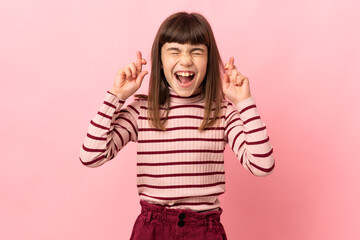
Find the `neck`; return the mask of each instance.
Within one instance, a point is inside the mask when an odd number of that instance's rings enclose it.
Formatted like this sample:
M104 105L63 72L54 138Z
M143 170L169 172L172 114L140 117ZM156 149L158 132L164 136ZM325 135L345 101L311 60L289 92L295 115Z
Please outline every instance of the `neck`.
M205 94L202 89L202 87L199 87L191 96L187 97L183 97L177 94L174 90L174 89L169 86L170 101L172 102L187 103L193 103L202 101L204 98Z

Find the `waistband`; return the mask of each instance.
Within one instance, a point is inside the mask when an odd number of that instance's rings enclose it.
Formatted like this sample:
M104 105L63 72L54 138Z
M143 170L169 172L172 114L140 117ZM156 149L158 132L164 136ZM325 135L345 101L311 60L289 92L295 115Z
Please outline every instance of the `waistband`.
M166 222L170 222L172 223L177 222L179 226L186 223L186 225L197 225L195 226L207 225L220 224L220 216L223 211L219 206L219 210L210 211L202 212L196 212L192 210L186 209L170 209L165 207L161 205L152 204L143 200L139 200L142 207L141 212L142 215L146 216L146 222L150 222L153 219L158 219L164 223Z

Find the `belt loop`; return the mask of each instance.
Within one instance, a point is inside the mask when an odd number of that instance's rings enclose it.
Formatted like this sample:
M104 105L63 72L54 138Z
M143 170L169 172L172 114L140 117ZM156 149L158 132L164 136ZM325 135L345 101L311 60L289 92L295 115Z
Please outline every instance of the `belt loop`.
M209 231L212 231L213 227L213 219L211 218L209 218Z
M145 222L145 223L149 223L151 220L152 212L150 211L147 212L147 216Z
M165 212L161 212L161 221L162 223L166 223L166 217Z
M207 224L207 219L203 219L203 220L202 224L206 226Z

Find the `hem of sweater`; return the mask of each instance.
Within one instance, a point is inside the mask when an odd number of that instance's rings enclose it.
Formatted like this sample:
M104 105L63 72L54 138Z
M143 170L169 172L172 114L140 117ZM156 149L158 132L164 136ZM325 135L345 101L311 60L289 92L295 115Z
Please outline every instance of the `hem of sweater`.
M209 205L208 203L204 204L194 205L187 205L186 201L182 204L178 202L176 203L171 204L169 201L163 200L157 200L149 197L141 196L140 195L140 200L142 200L148 202L152 204L155 204L163 206L169 209L186 209L198 212L208 211L212 211L215 209L220 208L220 202L218 198L217 198L213 204Z

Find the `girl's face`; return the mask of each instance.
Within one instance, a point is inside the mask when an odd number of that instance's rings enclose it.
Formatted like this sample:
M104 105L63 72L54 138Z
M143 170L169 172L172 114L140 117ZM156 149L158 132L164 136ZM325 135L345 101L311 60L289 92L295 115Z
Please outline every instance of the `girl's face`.
M161 57L162 65L165 77L167 81L171 87L177 94L183 97L191 96L202 83L206 74L208 57L208 50L205 44L201 44L199 45L183 44L172 42L171 43L167 42L162 46L161 51Z

